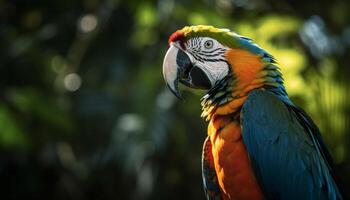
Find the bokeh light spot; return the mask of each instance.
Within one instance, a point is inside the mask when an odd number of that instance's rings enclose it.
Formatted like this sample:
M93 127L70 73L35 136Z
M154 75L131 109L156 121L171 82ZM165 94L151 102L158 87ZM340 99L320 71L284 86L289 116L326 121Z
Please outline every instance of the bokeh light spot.
M79 75L75 73L71 73L71 74L66 75L64 79L64 84L65 88L69 91L72 91L73 92L77 90L81 87L81 83L82 83L81 79Z
M63 72L66 68L66 64L64 58L60 57L62 56L57 55L55 56L51 59L50 65L51 63L51 68L54 72L59 73Z
M80 21L79 23L79 27L81 31L86 33L89 32L93 31L97 26L98 22L97 18L95 18L97 17L91 14L89 14L84 16L83 16Z
M121 130L126 132L130 132L142 130L144 126L143 120L142 119L139 115L131 113L128 113L121 116L120 117L118 121L118 125Z

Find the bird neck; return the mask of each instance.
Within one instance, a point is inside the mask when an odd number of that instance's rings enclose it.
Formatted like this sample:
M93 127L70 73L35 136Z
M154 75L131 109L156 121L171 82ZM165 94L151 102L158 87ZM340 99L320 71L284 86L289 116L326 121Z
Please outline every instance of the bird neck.
M272 56L268 54L258 55L253 54L248 51L237 49L233 49L226 52L226 57L230 66L231 73L219 81L208 91L206 95L201 98L202 112L201 117L207 121L211 120L214 115L233 115L238 116L241 108L248 96L249 92L255 89L265 89L270 91L282 98L288 100L288 96L284 88L282 74Z

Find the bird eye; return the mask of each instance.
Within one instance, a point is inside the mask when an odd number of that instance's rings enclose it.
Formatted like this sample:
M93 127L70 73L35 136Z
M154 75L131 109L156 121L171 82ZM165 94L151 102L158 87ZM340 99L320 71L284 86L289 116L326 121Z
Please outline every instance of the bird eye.
M213 41L211 40L207 40L206 42L205 40L204 47L207 49L209 49L213 47Z

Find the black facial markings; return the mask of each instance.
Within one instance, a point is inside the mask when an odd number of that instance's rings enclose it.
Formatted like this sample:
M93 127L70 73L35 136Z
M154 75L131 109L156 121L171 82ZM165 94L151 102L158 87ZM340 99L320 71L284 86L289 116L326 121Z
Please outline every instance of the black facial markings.
M221 51L220 51L214 54L209 54L203 53L203 51L198 53L199 55L204 56L209 56L213 57L223 55L221 54L225 53L225 50Z
M227 62L224 56L212 57L207 57L199 56L196 54L192 52L189 52L196 60L203 63L206 62Z
M189 53L198 61L203 63L206 62L223 62L227 63L224 54L226 51L226 49L219 47L209 51L202 50L202 48L203 38L197 37L196 37L189 40L188 45L188 53Z
M213 53L217 51L224 51L226 50L222 48L218 48L210 51L207 51L203 50L202 53L209 53L207 54Z
M195 59L201 62L203 62L202 58L198 56L196 55L198 54L191 52L193 51L188 51Z

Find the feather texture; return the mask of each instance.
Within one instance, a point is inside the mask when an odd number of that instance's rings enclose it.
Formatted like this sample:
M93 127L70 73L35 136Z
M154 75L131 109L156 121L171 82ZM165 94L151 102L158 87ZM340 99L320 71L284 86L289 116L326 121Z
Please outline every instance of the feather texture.
M212 153L212 147L209 136L207 137L205 141L203 146L202 159L202 176L204 189L207 200L220 200L222 199L220 189L217 178L214 165Z
M313 123L309 117L303 112L298 111L290 102L285 102L280 98L271 92L264 90L255 90L250 93L242 108L241 115L242 136L248 152L256 176L264 192L267 199L275 199L292 200L296 199L317 200L327 199L330 200L342 199L341 195L335 182L330 165L329 156L316 129L312 127Z

